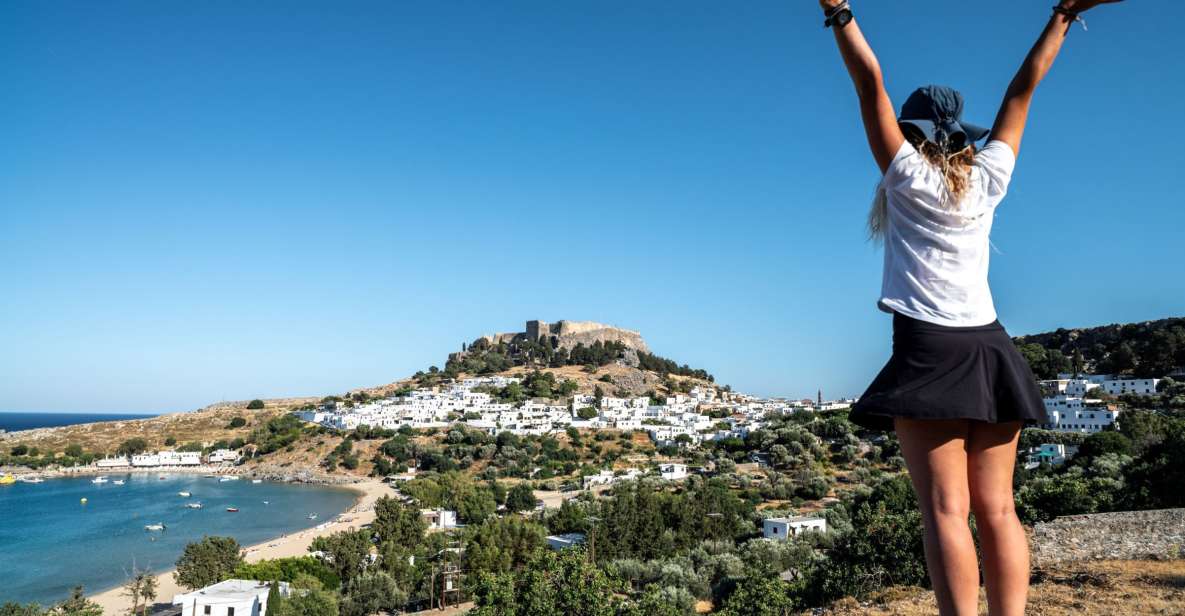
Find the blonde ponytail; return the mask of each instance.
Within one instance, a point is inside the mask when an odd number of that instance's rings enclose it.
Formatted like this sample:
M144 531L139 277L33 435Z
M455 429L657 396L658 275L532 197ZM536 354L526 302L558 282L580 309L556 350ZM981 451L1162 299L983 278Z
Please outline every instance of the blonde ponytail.
M943 206L950 211L956 211L970 187L971 179L971 169L974 163L976 151L973 145L969 145L961 150L948 154L943 147L931 141L920 141L915 143L911 138L911 142L926 161L942 173L947 190L943 198ZM875 241L883 240L887 217L887 199L883 187L878 187L869 214L867 222L870 238Z

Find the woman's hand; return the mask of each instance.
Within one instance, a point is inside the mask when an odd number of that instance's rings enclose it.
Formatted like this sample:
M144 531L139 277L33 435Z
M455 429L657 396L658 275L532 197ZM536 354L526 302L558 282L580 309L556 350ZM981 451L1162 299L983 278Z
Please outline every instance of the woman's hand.
M843 0L819 0L819 4L824 11L827 11L836 7L837 7L843 3Z
M1068 11L1076 13L1081 13L1089 10L1101 4L1114 3L1120 2L1124 0L1062 0L1059 4L1060 7Z

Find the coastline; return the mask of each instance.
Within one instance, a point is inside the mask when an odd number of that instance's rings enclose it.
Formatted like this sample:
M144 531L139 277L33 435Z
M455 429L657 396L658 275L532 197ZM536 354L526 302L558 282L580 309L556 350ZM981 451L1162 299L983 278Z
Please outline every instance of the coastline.
M315 538L373 522L374 518L374 503L382 496L394 494L390 486L376 479L368 479L347 484L337 484L325 483L354 491L358 494L353 505L333 519L309 528L244 547L243 552L245 562L255 562L262 560L307 555L309 546ZM107 616L124 615L131 607L130 598L125 595L121 585L91 594L89 598L99 604ZM157 603L171 604L174 595L189 592L178 586L173 577L174 568L157 574Z
M247 480L254 479L287 483L298 483L345 487L349 487L364 482L355 477L330 475L307 471L270 472L238 464L211 465L205 464L193 466L121 467L113 468L98 468L93 465L61 468L50 470L34 470L27 468L10 468L0 467L0 474L11 473L18 480L25 478L38 477L46 480L82 476L113 476L129 474L149 474L168 475L175 474L198 475L234 475Z

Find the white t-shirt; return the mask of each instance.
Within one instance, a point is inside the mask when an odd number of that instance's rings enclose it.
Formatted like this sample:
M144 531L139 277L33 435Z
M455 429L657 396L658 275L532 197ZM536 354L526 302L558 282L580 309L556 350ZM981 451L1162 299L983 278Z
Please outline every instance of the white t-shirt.
M1010 146L1000 141L991 141L977 154L970 175L970 185L958 207L947 207L948 192L941 171L928 162L907 140L895 156L877 189L877 199L884 199L887 213L884 229L884 266L880 308L920 320L947 326L977 326L992 323L997 318L988 282L990 244L989 240L995 209L1006 194L1016 158Z

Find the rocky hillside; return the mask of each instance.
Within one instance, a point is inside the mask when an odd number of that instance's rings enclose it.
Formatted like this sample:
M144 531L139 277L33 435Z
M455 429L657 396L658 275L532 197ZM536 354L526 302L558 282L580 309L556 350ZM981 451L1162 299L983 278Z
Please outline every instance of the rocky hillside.
M1068 614L1091 616L1185 614L1185 560L1149 561L1126 561L1120 560L1073 563L1033 570L1027 614L1033 616L1062 616ZM851 616L862 615L930 616L938 612L933 592L917 588L890 588L865 601L847 598L826 609L805 612L813 616ZM980 606L986 606L986 600L981 593Z
M149 450L166 449L166 440L170 438L177 444L196 442L208 444L224 440L229 442L237 438L246 439L254 428L289 409L314 401L308 397L267 400L263 409L247 410L248 401L220 403L191 412L174 413L143 419L104 422L20 431L9 434L4 442L6 447L22 444L45 451L61 451L71 444L80 445L86 452L114 454L120 443L130 439L141 438L145 440ZM231 427L231 421L240 416L246 421L243 426Z
M1017 337L1015 341L1022 348L1040 376L1051 378L1055 372L1081 371L1114 374L1127 374L1142 378L1160 378L1185 368L1185 318L1169 318L1159 320L1125 324L1115 324L1086 328L1058 329L1054 331Z

